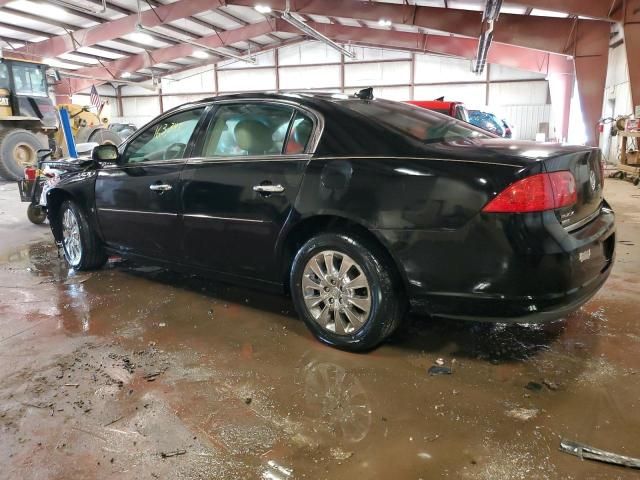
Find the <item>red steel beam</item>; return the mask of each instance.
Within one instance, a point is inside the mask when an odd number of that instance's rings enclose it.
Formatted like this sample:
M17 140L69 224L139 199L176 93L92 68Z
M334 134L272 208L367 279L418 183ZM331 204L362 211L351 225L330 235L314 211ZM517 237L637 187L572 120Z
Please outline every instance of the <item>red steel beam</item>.
M626 50L632 101L632 107L640 106L640 65L636 60L637 56L640 51L640 0L627 0L625 5L623 22L624 28L624 35Z
M62 84L56 87L56 92L62 95L69 95L86 89L93 85L106 84L106 80L93 80L93 78L118 78L124 71L133 72L145 68L149 68L156 64L168 62L177 58L188 57L194 53L199 48L188 44L180 44L158 49L105 63L100 66L85 68L74 71L74 73L91 77L87 79L71 78L66 78ZM246 40L272 32L275 28L275 22L270 20L255 24L249 24L243 27L214 34L198 39L198 43L213 48L223 47L227 45ZM212 58L211 63L222 60L222 58Z
M125 17L109 21L93 27L77 30L71 35L64 35L56 36L44 41L33 43L19 49L36 56L53 58L65 53L72 52L78 48L91 46L101 42L112 40L135 31L139 19L137 12ZM147 27L153 27L190 16L201 12L216 8L224 4L224 0L179 0L173 3L142 12L141 17L142 24Z
M620 21L620 9L618 8L622 0L526 0L509 0L509 4L514 5L519 5L531 8L562 12L573 15L590 17L602 20L615 21Z
M478 43L476 39L396 31L391 32L387 30L312 22L307 22L309 26L317 30L334 41L345 43L352 42L425 53L434 53L471 59L475 58ZM542 52L538 50L493 42L487 58L487 62L545 74L573 74L573 63L568 56ZM277 19L276 30L280 32L298 33L297 29L288 23Z
M339 12L340 16L357 20L377 21L383 17L395 24L410 25L474 38L478 36L482 19L482 12L402 4L367 2L359 0L290 0L290 10L299 13L332 16ZM562 54L570 53L576 39L575 32L580 30L580 35L589 35L590 31L602 32L610 30L610 23L605 21L516 15L503 13L495 24L493 41ZM261 4L269 5L273 10L283 11L286 7L286 0L263 0ZM227 4L241 5L253 7L256 0L227 0ZM582 25L586 28L576 28Z

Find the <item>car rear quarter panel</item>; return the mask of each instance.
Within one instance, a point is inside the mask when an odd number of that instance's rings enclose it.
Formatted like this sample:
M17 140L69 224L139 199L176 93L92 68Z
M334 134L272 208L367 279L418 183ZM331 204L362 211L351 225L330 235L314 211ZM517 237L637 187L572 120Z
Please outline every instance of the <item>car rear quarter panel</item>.
M303 218L314 215L336 215L355 220L370 229L428 230L433 232L457 230L464 227L494 195L519 176L522 168L507 164L479 162L469 160L396 157L327 157L313 158L308 165L296 204L296 212Z

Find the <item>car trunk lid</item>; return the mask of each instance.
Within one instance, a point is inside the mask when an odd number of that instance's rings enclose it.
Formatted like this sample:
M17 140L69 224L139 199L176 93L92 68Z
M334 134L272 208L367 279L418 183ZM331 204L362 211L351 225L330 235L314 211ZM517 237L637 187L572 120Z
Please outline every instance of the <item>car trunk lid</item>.
M569 171L573 174L576 183L577 199L575 204L556 210L557 218L567 230L574 230L584 225L597 216L602 205L603 199L603 176L601 152L595 148L584 148L571 152L569 152L544 160L545 169L549 172L562 171Z

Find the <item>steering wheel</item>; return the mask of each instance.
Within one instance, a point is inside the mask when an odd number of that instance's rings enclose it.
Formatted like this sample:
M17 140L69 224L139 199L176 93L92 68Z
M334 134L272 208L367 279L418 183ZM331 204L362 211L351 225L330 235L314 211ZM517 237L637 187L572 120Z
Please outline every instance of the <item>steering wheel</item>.
M173 143L166 149L163 155L163 159L166 160L180 158L183 154L186 148L186 144L182 143Z

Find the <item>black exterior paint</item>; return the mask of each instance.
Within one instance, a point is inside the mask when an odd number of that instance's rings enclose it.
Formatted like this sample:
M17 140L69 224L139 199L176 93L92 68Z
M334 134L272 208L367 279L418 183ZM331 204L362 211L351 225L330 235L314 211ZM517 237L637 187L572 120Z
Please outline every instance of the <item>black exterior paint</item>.
M136 256L178 268L281 289L289 269L287 250L290 238L303 222L313 224L315 219L338 219L366 229L389 253L396 265L413 308L446 317L507 321L534 321L555 318L580 305L596 292L609 275L614 257L614 216L602 196L598 149L484 138L425 144L341 106L328 95L243 94L206 100L183 108L211 105L188 146L189 160L142 166L103 165L81 173L69 174L49 195L51 221L57 239L55 207L64 195L77 199L108 248L125 256ZM199 158L203 130L220 101L253 101L284 102L317 114L316 128L324 127L315 151L295 156ZM482 207L511 183L526 176L554 170L571 170L578 182L579 201L571 210L521 214L482 214ZM282 194L263 194L252 191L252 186L269 183L286 187ZM175 188L160 195L148 189L155 182L169 183ZM591 192L588 187L590 172L597 174L598 187ZM590 250L591 258L580 262L579 253ZM103 210L107 208L132 210L125 214ZM120 151L141 132L142 128L120 147Z

